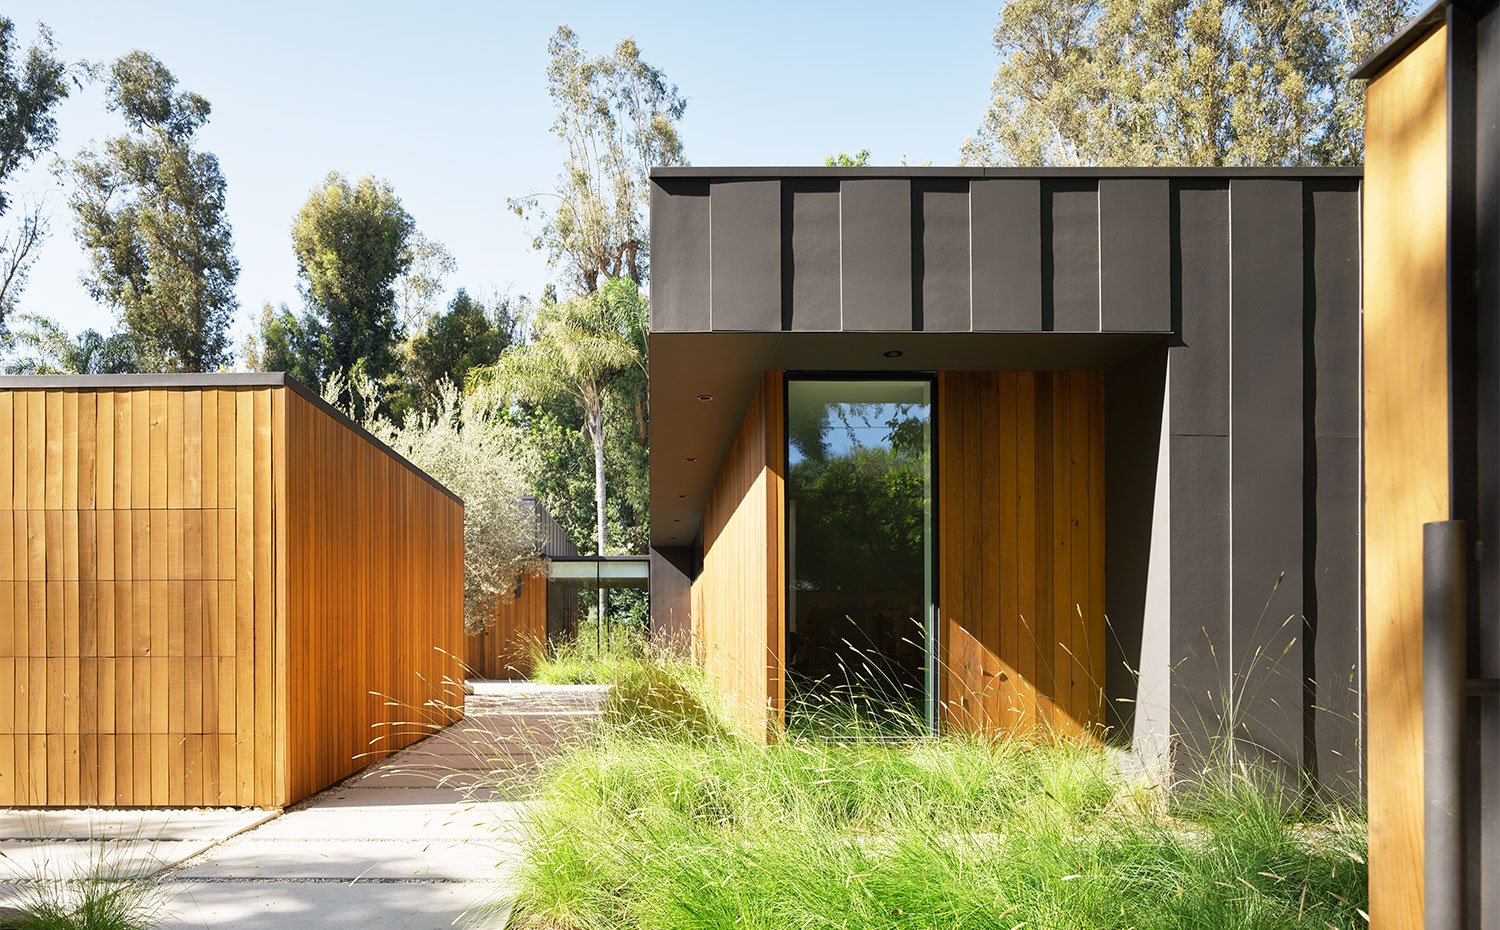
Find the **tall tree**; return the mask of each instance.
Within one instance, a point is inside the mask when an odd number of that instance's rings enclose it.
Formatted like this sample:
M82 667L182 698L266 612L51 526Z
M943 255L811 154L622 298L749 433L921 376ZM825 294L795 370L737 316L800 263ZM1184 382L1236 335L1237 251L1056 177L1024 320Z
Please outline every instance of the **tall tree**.
M14 174L52 148L57 138L56 109L70 92L70 68L57 58L51 32L44 26L39 28L36 41L22 54L16 39L14 22L0 15L0 218L10 211L13 200L6 187ZM7 317L13 313L48 226L41 203L27 203L18 218L0 238L0 335L4 335Z
M198 94L178 90L176 78L159 60L136 50L112 64L107 92L107 108L123 116L129 132L106 140L101 148L84 150L65 170L76 186L69 202L75 214L77 237L91 258L85 283L93 297L120 310L123 324L148 371L213 371L230 360L228 326L238 305L233 290L239 269L233 254L231 228L225 216L226 184L215 155L193 149L197 133L210 117L210 103Z
M320 186L314 189L294 219L292 237L304 299L310 312L297 319L286 313L274 316L275 323L296 331L287 343L305 350L316 345L316 358L298 360L318 386L334 372L350 378L368 377L387 390L398 374L401 329L397 315L396 283L412 264L409 246L415 224L388 182L366 175L354 184L337 172L331 172Z
M1363 87L1348 78L1355 65L1398 28L1413 9L1412 0L1083 0L1010 0L1003 8L993 39L999 58L990 104L977 137L964 142L963 158L966 163L1018 165L1177 165L1210 166L1356 164L1363 160Z
M597 553L602 555L608 552L605 413L622 377L636 370L642 360L635 335L644 328L645 307L638 286L626 277L608 280L599 291L561 303L543 305L533 318L531 340L509 348L495 365L475 370L475 381L499 403L517 401L544 404L559 400L570 401L582 416L584 429L593 447L595 520Z
M561 25L549 42L548 90L558 114L551 130L565 145L564 165L554 197L533 195L508 201L521 217L542 223L534 241L564 273L580 294L594 293L607 278L627 277L638 285L646 278L648 262L648 171L652 166L683 165L682 146L677 127L687 103L663 72L644 61L634 40L626 36L610 54L588 57L580 47L575 32Z

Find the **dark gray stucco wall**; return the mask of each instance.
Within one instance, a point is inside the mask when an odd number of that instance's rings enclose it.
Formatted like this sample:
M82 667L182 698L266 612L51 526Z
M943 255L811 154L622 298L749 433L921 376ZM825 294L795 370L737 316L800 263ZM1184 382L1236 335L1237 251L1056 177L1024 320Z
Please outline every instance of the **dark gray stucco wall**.
M1239 748L1286 765L1289 777L1312 776L1326 793L1361 791L1362 635L1360 509L1360 178L1352 171L946 170L778 171L690 169L653 178L653 331L712 341L734 333L889 332L891 345L939 369L917 340L939 333L972 333L975 343L1052 333L1159 334L1149 347L1106 367L1106 544L1109 723L1150 764L1171 762L1183 771L1231 736ZM833 345L815 367L864 369ZM770 347L765 367L784 367Z

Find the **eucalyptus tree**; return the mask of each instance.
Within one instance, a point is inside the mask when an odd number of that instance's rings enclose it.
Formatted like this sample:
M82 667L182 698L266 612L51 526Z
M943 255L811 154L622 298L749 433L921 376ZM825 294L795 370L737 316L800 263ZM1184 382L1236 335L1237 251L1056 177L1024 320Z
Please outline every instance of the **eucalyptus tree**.
M509 205L520 217L542 224L533 241L564 273L579 293L593 293L609 278L626 277L638 285L646 278L648 265L649 168L683 164L682 143L677 129L687 102L661 70L644 61L633 38L622 38L611 53L590 57L581 49L575 32L561 25L549 42L548 91L557 112L551 131L564 143L564 161L556 192L510 199Z
M576 406L593 449L597 554L605 555L608 546L605 413L610 400L628 374L637 371L643 360L638 335L644 328L645 307L637 284L628 278L608 279L598 291L559 303L543 304L531 320L529 340L507 348L496 364L477 369L471 374L472 383L496 404L520 403L545 404L567 401Z
M57 140L56 110L69 93L71 68L58 58L50 30L40 26L36 41L22 53L16 39L13 20L0 15L0 216L6 215L13 203L7 187L14 174L50 150ZM0 335L5 332L6 320L13 312L47 229L47 221L41 203L27 203L15 223L0 238Z
M1363 89L1348 77L1358 63L1398 28L1414 9L1413 0L1153 0L1079 0L1011 0L1004 5L992 39L999 58L990 102L977 136L966 141L962 153L966 163L1014 165L1170 165L1215 166L1357 164L1363 160Z
M129 132L107 139L100 148L87 148L63 169L75 186L69 202L75 215L76 236L91 260L83 280L94 298L120 310L122 323L147 371L212 371L230 360L228 328L238 304L233 291L239 269L225 212L226 183L214 154L194 149L197 133L209 119L211 104L199 94L178 90L176 77L158 59L137 50L118 59L109 70L107 109L122 116Z

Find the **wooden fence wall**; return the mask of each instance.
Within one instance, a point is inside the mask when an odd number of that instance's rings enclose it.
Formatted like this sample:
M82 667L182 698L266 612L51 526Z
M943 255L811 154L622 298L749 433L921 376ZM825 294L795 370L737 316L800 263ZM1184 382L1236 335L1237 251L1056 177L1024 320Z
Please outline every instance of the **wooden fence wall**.
M940 374L938 389L939 600L942 616L940 676L945 725L986 732L1011 732L1047 728L1070 736L1102 721L1106 632L1104 620L1104 429L1102 373L1064 372L953 372Z
M277 563L286 582L277 589L285 662L288 801L302 798L459 718L463 701L461 661L466 647L462 626L463 507L420 475L298 394L284 391L287 459L273 462L277 472L284 468L285 517L277 527Z
M0 664L0 805L285 805L361 763L311 762L288 754L290 719L305 714L309 695L334 683L345 690L344 703L369 704L362 691L400 688L402 679L439 668L420 659L368 665L358 674L351 663L367 649L418 650L430 642L461 649L462 506L287 387L205 376L204 385L0 390ZM296 598L344 591L370 621L356 630L341 616L296 614ZM369 741L368 727L355 714L321 722L314 743L339 753ZM352 497L402 518L381 536L367 524L340 525L336 502ZM351 455L336 466L309 460L330 451L303 441L313 432L365 450L360 473ZM303 562L309 548L292 531L340 541L339 556ZM300 638L314 626L341 646L310 661ZM313 496L286 480L297 469L324 478ZM356 474L386 476L386 482L354 483ZM306 413L289 433L289 409Z
M547 581L544 569L529 574L521 579L514 597L500 600L497 604L494 621L481 632L466 636L467 652L465 662L469 676L490 679L526 678L532 673L533 651L547 641L546 615Z
M782 372L768 371L746 414L739 433L718 478L705 515L703 569L692 587L692 621L695 654L751 732L764 737L781 716L784 699L784 642L785 638L783 553L784 413Z

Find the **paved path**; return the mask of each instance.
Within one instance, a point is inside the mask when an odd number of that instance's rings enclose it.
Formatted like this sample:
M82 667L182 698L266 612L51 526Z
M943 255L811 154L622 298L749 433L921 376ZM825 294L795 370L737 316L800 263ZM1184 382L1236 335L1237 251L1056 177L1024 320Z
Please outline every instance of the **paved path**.
M435 930L502 925L520 855L520 829L526 810L526 778L537 758L577 735L597 719L606 689L587 686L543 686L526 683L473 682L476 693L466 699L466 719L259 825L210 847L195 857L176 856L165 887L168 902L162 929L297 930L301 928L356 927L365 930Z

